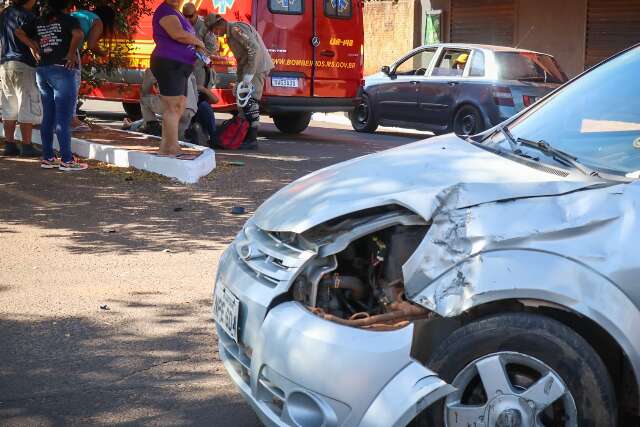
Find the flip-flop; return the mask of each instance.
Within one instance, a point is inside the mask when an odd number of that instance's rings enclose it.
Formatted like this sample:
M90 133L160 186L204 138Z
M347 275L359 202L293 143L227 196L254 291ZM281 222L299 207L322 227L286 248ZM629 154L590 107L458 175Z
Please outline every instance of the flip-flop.
M83 123L79 125L71 128L71 131L74 132L91 131L91 127L85 123Z

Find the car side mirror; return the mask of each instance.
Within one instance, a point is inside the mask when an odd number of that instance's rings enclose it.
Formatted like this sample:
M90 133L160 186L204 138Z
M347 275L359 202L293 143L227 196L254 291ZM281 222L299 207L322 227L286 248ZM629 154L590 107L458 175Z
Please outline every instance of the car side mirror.
M390 67L386 65L381 67L381 72L385 74L386 75L390 75Z

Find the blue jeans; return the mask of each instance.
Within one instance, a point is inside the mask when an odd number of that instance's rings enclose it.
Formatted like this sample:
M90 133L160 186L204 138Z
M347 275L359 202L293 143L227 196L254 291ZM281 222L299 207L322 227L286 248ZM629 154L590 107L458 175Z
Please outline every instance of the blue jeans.
M53 146L53 136L55 132L60 148L61 160L66 163L72 161L70 126L74 111L77 93L74 70L70 70L58 65L36 67L36 81L42 102L43 114L40 132L42 141L43 158L49 160L54 157Z
M198 105L198 109L195 116L194 116L193 120L197 121L208 134L211 142L215 141L216 129L216 125L214 112L210 104L206 101L201 101Z

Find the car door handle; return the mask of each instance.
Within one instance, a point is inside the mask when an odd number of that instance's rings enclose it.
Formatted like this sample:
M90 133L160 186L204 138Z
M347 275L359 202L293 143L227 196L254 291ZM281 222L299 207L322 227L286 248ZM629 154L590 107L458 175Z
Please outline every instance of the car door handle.
M448 85L451 86L455 86L459 84L459 82L455 81L452 81L448 82Z
M336 52L328 50L324 50L320 52L320 55L327 57L334 57Z
M416 85L420 82L416 81L411 81L412 86L413 85Z

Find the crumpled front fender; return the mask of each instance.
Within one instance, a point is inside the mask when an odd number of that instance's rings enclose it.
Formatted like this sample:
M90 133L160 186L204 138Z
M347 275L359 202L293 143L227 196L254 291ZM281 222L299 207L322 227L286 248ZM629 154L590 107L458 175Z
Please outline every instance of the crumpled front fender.
M423 366L415 362L411 362L408 366L401 371L389 382L375 399L365 414L359 426L364 427L404 427L422 411L443 397L455 390L452 386L446 383Z

